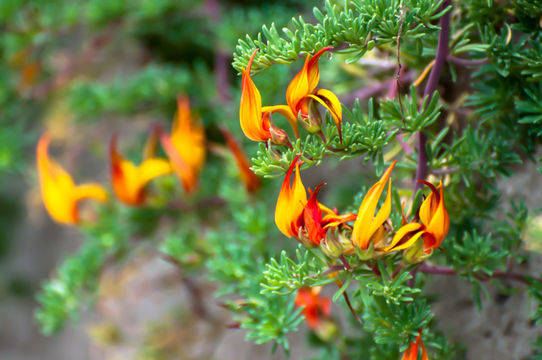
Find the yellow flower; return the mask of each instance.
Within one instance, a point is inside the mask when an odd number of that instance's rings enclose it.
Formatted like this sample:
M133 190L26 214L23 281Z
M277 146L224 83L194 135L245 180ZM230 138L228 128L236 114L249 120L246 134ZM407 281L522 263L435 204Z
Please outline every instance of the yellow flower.
M250 76L251 68L255 55L258 50L257 48L253 53L248 63L247 67L242 73L242 89L239 112L241 128L246 137L254 141L264 141L273 140L277 143L282 143L282 139L274 139L275 133L283 131L274 127L270 122L270 115L276 112L286 117L293 129L297 138L299 136L296 118L288 106L284 105L270 106L262 107L262 101L260 93Z
M423 240L423 254L430 254L439 247L447 234L449 229L449 216L444 201L442 181L436 189L432 184L424 181L420 181L430 187L431 192L421 205L418 214L420 222L415 222L409 223L403 226L397 231L392 240L391 244L387 247L386 251L392 251L401 250L412 247L421 236Z
M41 193L44 204L51 217L56 221L64 224L75 225L79 223L78 210L78 201L85 199L94 199L98 201L103 202L107 200L108 196L106 192L100 185L94 184L89 184L75 185L70 175L53 159L48 156L48 147L51 139L48 134L44 133L39 139L37 147L37 167L39 176Z
M375 245L379 245L385 234L384 223L388 218L391 211L391 179L389 182L386 200L376 215L375 214L379 199L387 183L396 162L395 160L383 174L379 181L372 186L365 196L359 209L356 220L354 224L351 238L354 245L363 250L367 250L371 242Z
M175 172L182 183L184 188L187 193L193 192L197 187L198 176L204 164L206 156L205 140L205 131L200 119L192 116L188 98L184 96L180 96L177 100L178 108L172 127L171 136L161 132L161 139L164 149L171 161L172 166Z
M171 173L172 169L170 163L163 159L152 157L148 157L138 166L137 166L123 158L117 151L117 137L113 136L110 145L110 159L112 183L113 189L116 196L120 201L128 205L135 206L139 206L143 204L145 200L145 187L154 178Z
M325 89L315 89L319 81L319 71L318 60L321 55L333 47L327 47L322 49L313 56L307 55L303 68L294 78L288 86L286 96L287 102L293 114L299 115L303 119L309 118L309 109L311 101L315 101L325 107L331 114L337 127L339 136L342 142L341 124L342 118L342 108L337 96L330 91Z

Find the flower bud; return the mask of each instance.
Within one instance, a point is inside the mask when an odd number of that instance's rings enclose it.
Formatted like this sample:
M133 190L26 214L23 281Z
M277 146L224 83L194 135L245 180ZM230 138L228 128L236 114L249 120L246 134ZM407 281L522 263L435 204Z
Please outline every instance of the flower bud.
M329 229L326 234L325 238L320 244L320 248L323 253L327 256L331 258L337 258L351 250L353 246L349 238L345 236L340 232L336 229Z
M271 142L275 145L285 145L289 143L289 141L287 133L283 130L277 127L273 124L271 122L270 126Z
M360 260L365 261L373 259L374 255L374 245L373 243L369 243L369 245L367 249L363 249L359 247L355 247L355 251Z
M300 114L299 119L304 128L310 133L316 133L321 130L322 120L320 113L317 106L319 104L315 101L310 99L309 104L309 109L308 114L304 115Z
M412 246L406 249L403 254L403 258L405 262L411 264L418 263L422 261L431 256L432 252L428 253L424 253L424 244L423 237L420 237Z
M298 236L298 241L306 248L313 248L316 246L315 245L311 240L308 234L308 233L307 229L303 227L299 227Z

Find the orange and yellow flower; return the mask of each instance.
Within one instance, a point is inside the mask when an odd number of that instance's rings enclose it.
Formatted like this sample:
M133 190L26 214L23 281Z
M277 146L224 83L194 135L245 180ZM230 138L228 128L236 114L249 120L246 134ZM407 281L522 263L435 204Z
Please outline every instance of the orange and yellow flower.
M89 184L75 185L70 175L53 159L49 157L48 151L48 147L50 143L50 136L45 132L39 139L37 147L37 167L39 176L41 193L44 204L52 219L60 223L72 225L79 224L78 205L79 201L86 199L93 199L104 203L108 198L107 192L100 185L94 184Z
M205 140L205 131L200 119L192 115L190 108L189 101L186 96L179 96L177 100L178 109L172 126L171 137L163 132L160 135L161 141L165 151L170 159L173 169L182 183L184 188L187 193L191 193L197 188L198 176L204 164L206 156Z
M302 155L298 155L293 161L287 172L280 191L276 206L275 215L275 222L280 231L288 237L295 237L303 244L307 246L320 246L323 239L324 243L328 240L326 236L329 230L349 221L355 220L355 214L348 213L340 216L335 210L331 210L317 200L317 195L324 183L317 186L314 191L308 189L310 196L307 200L307 192L301 180L299 167L301 163L299 159ZM350 244L343 244L341 235L341 252L351 248ZM335 233L330 240L337 242L339 238ZM294 168L296 172L292 183L291 179ZM329 244L329 245L337 248L338 244Z
M301 180L299 168L299 159L301 155L297 155L287 172L280 191L276 206L275 215L275 222L280 231L287 237L298 237L299 229L302 224L302 219L303 211L307 202L307 197L305 188ZM290 185L292 173L295 167L296 173L292 184Z
M428 357L426 349L423 342L421 338L421 331L420 334L416 337L416 341L411 343L410 343L408 347L403 355L402 360L417 360L418 358L419 347L421 347L422 351L421 358L423 360L428 360Z
M326 51L332 49L332 47L326 47L317 52L314 56L307 55L303 68L301 70L290 83L287 89L286 96L287 101L292 113L306 120L310 116L309 112L312 101L315 101L325 107L330 113L333 118L338 131L339 136L342 142L341 124L342 118L342 110L341 105L336 95L330 91L325 89L316 89L319 81L319 71L318 58Z
M277 139L277 136L282 137L284 133L283 130L276 128L270 121L270 117L272 113L279 113L287 119L292 127L296 136L299 137L297 122L296 118L288 106L284 105L270 106L262 107L262 101L260 93L250 76L251 68L254 58L258 49L256 49L251 56L246 68L242 73L242 89L239 112L241 128L246 137L254 141L265 141L272 140L277 143L282 143L284 139Z
M312 330L316 331L320 329L323 320L327 320L330 318L331 308L331 299L319 296L321 287L303 287L298 290L295 300L295 305L298 307L303 307L302 312L306 320L307 324Z
M430 254L441 245L449 229L449 216L444 201L442 181L437 188L425 181L420 181L431 188L431 193L423 202L418 212L419 222L413 222L402 226L395 234L390 245L386 251L393 251L406 249L414 245L420 237L423 239L423 252L425 255Z
M250 169L250 165L248 160L242 149L233 136L230 132L222 128L221 130L227 144L234 156L235 161L239 169L241 179L243 182L247 191L252 193L256 191L260 188L261 184L260 180L256 174Z
M110 160L112 183L113 190L117 198L122 202L128 205L135 206L140 206L145 202L146 198L145 190L146 186L152 179L168 174L172 172L172 168L169 162L164 159L153 157L148 157L138 166L123 158L117 151L117 137L113 136L110 145Z
M385 241L385 237L387 233L384 223L389 217L391 210L391 179L389 181L386 199L376 215L375 212L381 195L386 186L396 162L395 160L383 174L379 181L372 186L365 196L359 209L356 220L354 224L351 238L354 245L361 250L367 250L372 243L374 249L381 248Z

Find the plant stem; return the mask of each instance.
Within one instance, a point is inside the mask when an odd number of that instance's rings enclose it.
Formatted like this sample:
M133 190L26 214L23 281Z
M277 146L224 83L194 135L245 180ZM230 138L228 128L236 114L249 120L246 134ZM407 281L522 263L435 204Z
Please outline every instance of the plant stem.
M492 274L488 274L483 272L477 272L475 276L482 281L486 281L492 278L498 278L509 279L521 282L525 284L529 285L533 282L530 281L528 276L512 272L507 272L500 270L495 270ZM423 264L419 267L419 271L427 274L450 275L457 275L456 271L448 267Z
M435 64L432 69L424 91L424 98L431 96L437 89L438 82L443 68L449 54L449 43L450 21L450 10L440 19L440 27L441 27L435 59ZM423 185L417 181L420 180L425 180L429 172L426 148L427 136L421 130L418 134L418 160L415 179L417 180L415 185L414 196ZM447 8L450 4L451 0L444 0L441 8Z
M196 283L189 277L184 273L182 264L178 260L171 256L163 254L162 257L164 260L176 266L180 273L181 278L184 285L190 297L192 305L192 308L196 314L202 318L206 318L208 313L207 312L203 298L200 290Z
M457 65L468 67L469 66L478 66L483 65L489 63L489 59L487 58L479 59L475 60L465 59L459 58L452 55L449 55L447 59L448 61Z

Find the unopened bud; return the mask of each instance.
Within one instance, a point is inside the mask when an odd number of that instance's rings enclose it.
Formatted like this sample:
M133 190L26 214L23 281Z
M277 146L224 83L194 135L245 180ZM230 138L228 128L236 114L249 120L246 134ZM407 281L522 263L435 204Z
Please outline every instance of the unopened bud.
M360 260L365 261L373 259L374 255L374 246L372 242L370 242L368 248L366 249L362 249L358 247L355 247L355 251Z
M310 133L318 133L321 129L322 119L319 111L317 105L319 104L315 101L310 99L309 105L309 109L308 114L299 116L299 119L303 127Z
M298 231L298 241L306 248L313 248L316 246L315 245L310 239L307 231L304 227L300 227Z
M289 141L287 133L283 130L277 127L273 124L271 122L270 128L271 140L274 145L285 145L289 143Z
M337 258L346 253L350 252L353 247L350 239L336 229L329 229L326 234L325 238L320 244L320 248L323 253L327 256L331 258Z
M424 242L421 236L413 245L405 250L403 254L403 258L405 262L411 264L418 263L424 260L429 257L433 253L424 253Z

